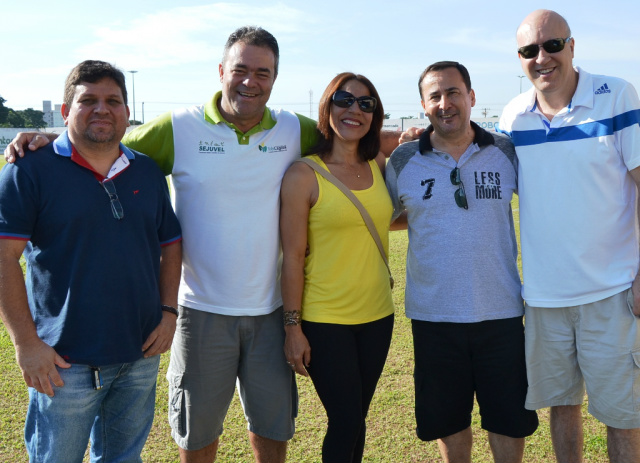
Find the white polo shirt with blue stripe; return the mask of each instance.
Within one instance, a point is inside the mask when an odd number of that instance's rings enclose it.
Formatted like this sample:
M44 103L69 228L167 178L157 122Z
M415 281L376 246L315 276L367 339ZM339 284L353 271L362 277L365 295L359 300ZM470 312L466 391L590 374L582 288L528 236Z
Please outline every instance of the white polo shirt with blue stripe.
M503 111L498 130L512 137L519 161L520 228L523 263L523 297L531 307L569 307L599 301L629 288L638 271L639 256L638 229L636 210L636 186L629 172L640 165L640 100L632 85L619 78L590 74L576 67L579 74L578 86L570 104L549 121L537 108L535 88L514 98Z

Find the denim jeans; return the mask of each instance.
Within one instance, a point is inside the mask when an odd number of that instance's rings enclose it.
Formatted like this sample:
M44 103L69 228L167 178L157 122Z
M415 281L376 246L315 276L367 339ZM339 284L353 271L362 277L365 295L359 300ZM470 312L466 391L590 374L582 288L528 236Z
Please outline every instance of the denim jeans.
M90 366L73 364L69 369L58 369L64 383L63 387L54 387L54 397L49 397L29 387L29 405L25 427L25 440L31 463L52 462L81 463L89 441L91 439L91 462L141 463L140 454L148 436L154 416L156 382L160 355L130 363L105 366L101 367L103 388L95 391L92 386Z

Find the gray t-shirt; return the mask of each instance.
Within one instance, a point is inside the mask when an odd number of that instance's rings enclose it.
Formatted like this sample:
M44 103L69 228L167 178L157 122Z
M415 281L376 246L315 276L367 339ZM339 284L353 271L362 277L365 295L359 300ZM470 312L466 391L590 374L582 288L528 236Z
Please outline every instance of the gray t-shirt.
M394 217L406 209L408 213L408 244L405 307L407 317L418 320L440 322L470 323L521 316L523 312L520 278L517 267L517 245L510 202L517 189L517 160L511 140L500 134L490 133L471 123L476 133L474 141L457 162L447 153L433 151L429 137L431 126L419 140L401 145L393 153L386 169L386 181L394 206ZM454 192L461 186L451 184L450 173L457 166L460 170L460 175L467 195L468 209L458 207L454 199Z

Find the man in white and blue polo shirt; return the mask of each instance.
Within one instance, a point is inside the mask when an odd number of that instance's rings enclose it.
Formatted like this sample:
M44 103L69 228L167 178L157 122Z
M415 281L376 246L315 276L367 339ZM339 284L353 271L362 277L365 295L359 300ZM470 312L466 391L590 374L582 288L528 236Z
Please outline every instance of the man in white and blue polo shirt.
M153 160L120 144L129 119L124 73L103 61L86 61L75 67L67 78L62 112L68 129L57 140L34 155L5 166L0 174L0 314L15 347L17 361L29 390L29 403L24 434L31 462L81 463L91 439L91 461L118 461L141 462L140 455L154 418L156 381L161 354L170 348L176 325L181 256L181 229L172 208L165 178ZM26 285L19 260L23 251L27 266Z
M582 443L581 406L586 386L591 414L607 425L610 461L625 462L640 461L640 334L639 329L640 301L639 256L636 185L640 182L640 102L634 87L619 78L590 74L572 64L575 43L566 20L553 11L538 10L528 16L517 30L518 52L523 70L534 87L512 100L503 113L498 127L512 138L519 160L519 189L524 288L523 295L526 302L526 343L529 386L526 405L530 410L551 407L551 432L558 461L582 461Z

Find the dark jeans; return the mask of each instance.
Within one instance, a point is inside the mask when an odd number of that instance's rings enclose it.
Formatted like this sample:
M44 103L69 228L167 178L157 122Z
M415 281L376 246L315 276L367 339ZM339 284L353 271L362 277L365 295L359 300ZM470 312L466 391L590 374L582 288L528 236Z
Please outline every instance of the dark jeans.
M309 322L304 321L301 326L311 346L311 362L308 370L317 392L326 410L328 418L328 427L323 444L322 457L323 463L358 463L362 461L366 430L365 422L368 410L387 357L395 318L391 315L382 319L369 323L354 325L344 325Z

